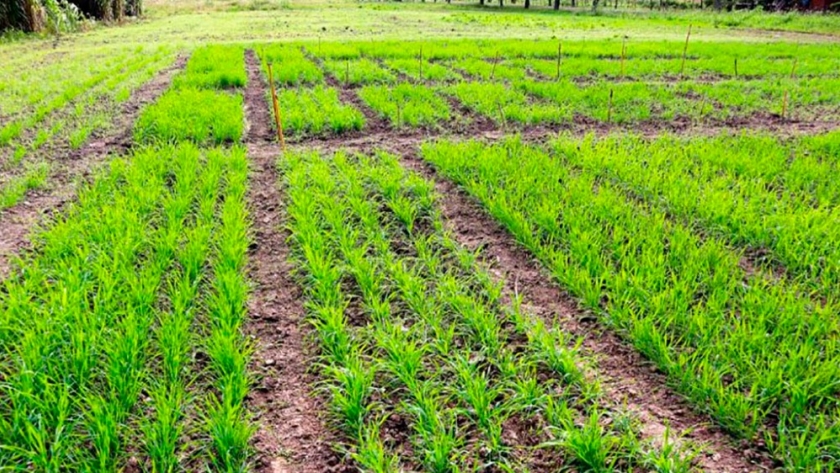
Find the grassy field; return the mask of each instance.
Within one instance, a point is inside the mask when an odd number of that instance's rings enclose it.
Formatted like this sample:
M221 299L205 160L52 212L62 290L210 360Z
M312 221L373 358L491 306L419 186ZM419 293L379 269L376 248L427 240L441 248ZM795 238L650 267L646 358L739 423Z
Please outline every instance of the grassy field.
M24 38L0 43L0 407L0 471L248 472L614 472L828 472L840 469L840 237L836 175L840 162L840 20L836 16L604 7L597 15L586 9L457 4L209 0L148 3L148 17L124 25L102 26L61 38Z

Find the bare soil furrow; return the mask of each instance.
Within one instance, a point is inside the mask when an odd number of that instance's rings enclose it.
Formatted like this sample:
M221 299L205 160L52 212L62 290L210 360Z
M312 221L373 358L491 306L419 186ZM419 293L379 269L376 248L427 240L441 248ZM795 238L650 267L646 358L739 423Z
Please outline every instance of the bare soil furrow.
M121 154L131 147L132 139L132 127L141 110L148 104L155 101L169 86L176 73L185 67L187 56L180 55L174 64L160 72L157 76L140 87L125 104L107 133L94 138L78 150L72 150L67 147L54 150L48 161L53 165L48 178L49 188L31 191L22 202L0 213L0 278L8 275L10 268L10 258L29 245L28 237L32 227L57 212L74 196L80 182L85 182L106 159L108 155Z
M250 276L254 284L249 304L249 319L245 328L255 341L254 370L259 376L248 400L250 408L257 413L259 426L254 439L254 446L257 452L257 471L275 473L320 473L341 470L341 457L330 449L336 439L318 415L326 409L313 393L315 378L307 369L314 361L314 354L307 347L302 292L292 278L286 242L287 235L282 230L281 200L276 163L280 153L278 143L272 143L271 116L265 99L267 86L260 72L259 61L250 49L246 55L248 83L245 93L246 112L249 128L246 142L252 167L249 196L253 228L253 241L250 251Z

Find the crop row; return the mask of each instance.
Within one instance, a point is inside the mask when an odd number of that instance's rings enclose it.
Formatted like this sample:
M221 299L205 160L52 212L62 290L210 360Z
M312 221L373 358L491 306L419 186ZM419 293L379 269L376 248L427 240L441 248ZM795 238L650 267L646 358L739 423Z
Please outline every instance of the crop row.
M0 468L41 471L122 469L133 455L151 470L160 471L205 460L196 455L198 446L218 437L217 429L229 423L229 405L218 402L213 379L227 376L228 364L235 361L228 342L227 318L243 311L241 291L230 274L231 257L244 251L233 216L247 173L242 150L201 152L191 145L142 150L127 159L118 159L77 196L79 201L36 237L38 251L18 262L18 275L4 282L0 303L0 365L0 445ZM229 452L213 449L210 462L224 462ZM196 411L206 413L206 422L188 414Z
M657 180L656 172L644 170L649 165L655 169L668 153L661 151L652 156L647 152L667 146L664 141L646 148L628 139L626 156L616 152L610 141L600 145L561 138L555 145L559 158L539 147L527 146L514 138L498 144L435 142L422 147L422 157L436 166L440 173L464 187L553 273L554 277L585 305L601 314L603 322L615 328L664 371L676 388L738 438L762 440L777 459L792 471L828 471L836 465L840 435L837 379L840 374L840 346L836 340L838 307L835 301L816 302L807 297L810 285L742 267L741 254L713 236L698 237L693 227L671 219L653 193L648 204L625 195L625 186L601 177L613 171L597 171L601 165L620 170L618 162L627 159L634 170ZM677 163L696 158L681 158L681 143L668 151ZM698 203L709 208L721 199ZM703 202L707 195L693 195Z
M244 128L243 99L241 93L235 89L245 86L244 50L237 46L208 46L195 51L185 70L174 79L172 88L163 94L157 102L142 112L135 125L134 138L139 143L148 143L190 140L202 144L219 144L240 141ZM219 62L218 57L227 59Z
M246 203L248 164L243 147L203 149L192 143L157 144L167 139L205 141L202 133L173 134L164 124L175 123L158 101L152 117L160 120L155 133L141 136L157 143L137 148L130 156L114 159L80 190L75 202L33 236L34 249L20 257L0 296L0 425L0 469L18 471L118 471L135 467L147 471L247 471L251 456L250 438L253 428L244 404L250 385L248 370L250 348L240 329L245 318L248 284L244 274L249 242ZM216 86L190 75L225 77L223 72L188 68L184 82ZM199 116L197 128L208 127ZM211 135L206 142L224 141Z
M793 71L806 76L837 76L838 59L819 43L807 45L781 42L764 44L737 42L692 42L686 51L684 42L642 41L632 40L615 40L583 41L508 41L502 42L477 40L445 41L416 41L312 44L303 42L297 47L303 47L322 59L351 60L363 57L406 60L421 57L432 60L491 59L495 58L510 59L542 60L555 63L559 55L571 75L620 75L622 56L626 62L625 73L631 76L669 75L735 75L735 62L738 62L738 75L768 77L788 76ZM683 65L684 50L686 59Z
M331 422L342 431L346 450L362 471L520 471L567 466L592 471L644 468L661 471L688 471L691 461L666 441L657 447L640 437L636 419L605 402L575 341L551 320L545 321L523 311L519 298L507 303L500 284L484 268L480 255L455 244L442 224L432 183L404 170L393 155L349 156L341 152L328 157L305 151L287 155L280 161L294 258L301 271L308 315L319 347L318 367L328 399Z
M85 61L81 61L68 71L60 68L53 68L59 72L62 79L55 82L54 87L60 87L60 91L43 92L47 96L35 95L31 100L31 104L40 103L38 107L28 113L19 113L12 118L8 118L0 127L0 147L6 146L20 136L22 132L39 124L52 113L66 106L79 97L106 81L113 76L121 73L123 69L144 61L147 55L143 54L132 55L128 53L119 56L115 59L103 61L97 66L91 66ZM38 94L38 87L29 88L30 83L40 84L50 82L40 77L31 81L24 81L19 77L14 77L15 84L21 83L27 86L26 93ZM152 54L158 55L164 54L165 48L161 48ZM4 102L11 95L2 94Z
M50 51L40 54L33 52L27 53L27 59L32 58L30 64L22 65L11 62L0 65L0 129L13 122L29 120L31 116L43 116L71 101L75 97L117 72L125 65L145 56L158 54L167 48L156 48L138 47L129 49L125 48L107 48L62 52Z
M833 133L815 138L808 137L785 144L769 137L726 136L702 139L681 139L664 137L650 142L634 137L599 140L591 139L558 141L555 151L567 162L600 176L614 180L634 195L658 205L670 214L736 245L751 249L758 254L763 254L769 269L781 266L789 275L819 294L840 302L840 236L837 229L840 216L837 211L838 190L831 177L837 173L833 152L840 144L840 135Z
M50 159L50 153L62 153L79 148L95 133L108 128L121 110L119 105L126 101L137 88L150 79L172 60L171 54L165 50L146 57L141 57L101 83L75 98L74 102L43 117L42 122L29 129L21 129L21 135L8 146L0 148L0 158L4 172L0 182L0 211L15 205L31 190L46 185L55 163L55 159Z

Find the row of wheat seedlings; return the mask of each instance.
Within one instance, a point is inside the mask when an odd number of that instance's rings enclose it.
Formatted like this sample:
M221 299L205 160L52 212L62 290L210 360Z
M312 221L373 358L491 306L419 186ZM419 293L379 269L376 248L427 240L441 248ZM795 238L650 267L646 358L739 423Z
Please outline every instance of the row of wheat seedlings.
M787 470L829 471L835 463L840 428L837 424L838 343L835 302L818 303L806 297L808 286L797 281L772 279L762 272L753 273L741 266L741 255L716 238L699 238L692 228L672 221L659 207L626 198L622 189L588 169L575 168L538 147L527 146L515 139L496 145L439 142L424 146L422 156L471 193L553 272L554 276L586 305L602 313L605 322L617 328L668 375L674 385L736 437L763 441Z
M202 149L189 141L139 148L128 156L114 160L80 191L76 201L35 235L34 250L23 255L0 295L0 434L0 469L19 471L117 471L132 467L148 471L247 471L250 466L250 436L254 428L243 404L251 382L246 369L251 349L241 330L248 290L245 268L249 236L245 197L249 167L242 147ZM161 118L154 128L159 134L151 142L175 135L166 127L172 122L159 102L152 116ZM241 126L242 108L229 111ZM206 134L185 135L201 143ZM220 140L211 126L209 142ZM208 127L199 119L195 127Z
M574 341L557 326L522 311L519 301L505 302L500 285L484 269L479 256L457 245L443 228L432 184L405 171L391 155L322 157L315 153L288 154L281 162L294 253L307 299L306 307L318 341L323 388L328 397L332 420L344 434L346 451L363 471L422 470L440 472L475 470L529 471L544 462L595 471L632 468L687 471L691 461L670 446L659 449L640 439L633 417L604 404L597 381L592 379Z

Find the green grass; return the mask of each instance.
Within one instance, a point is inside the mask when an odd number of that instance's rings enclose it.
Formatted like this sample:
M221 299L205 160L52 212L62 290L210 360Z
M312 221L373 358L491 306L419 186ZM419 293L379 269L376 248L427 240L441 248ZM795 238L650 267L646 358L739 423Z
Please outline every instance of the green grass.
M26 195L31 190L43 188L47 183L47 179L49 172L49 167L44 162L39 164L31 165L22 170L22 174L13 176L8 180L0 185L0 212L18 204Z
M155 103L143 111L137 121L134 132L135 140L140 143L148 143L190 140L200 144L216 144L239 141L242 135L244 123L242 95L220 92L185 88L167 92Z
M240 46L205 46L194 51L188 63L184 73L174 79L173 88L222 89L239 88L246 86L247 79L244 67L244 49Z
M829 466L836 454L840 430L832 420L838 413L836 382L839 353L832 337L837 328L835 297L822 301L809 299L809 283L775 276L761 268L749 273L741 265L741 253L727 247L726 242L713 236L699 237L691 226L672 220L655 197L649 203L629 197L623 185L601 177L601 166L621 162L629 156L564 138L557 141L557 156L513 139L497 145L438 142L423 147L423 157L477 198L523 245L534 253L561 283L587 307L600 313L602 321L620 332L669 376L670 382L696 405L738 438L765 441L777 460L790 471ZM630 139L627 148L646 160L633 173L651 165L652 154ZM659 156L679 156L682 145L677 144ZM705 193L699 206L715 206L724 200L707 201ZM692 175L691 184L704 180ZM656 170L646 174L655 180Z
M280 93L278 98L281 108L284 132L297 137L330 134L339 134L362 129L365 123L364 117L361 112L349 105L342 104L335 89L321 85L311 88L283 89Z
M359 91L359 96L374 110L389 120L393 126L398 128L403 126L416 127L420 126L433 127L438 126L450 119L451 113L448 103L431 89L423 86L402 83L393 87L377 86L366 86Z
M639 467L654 458L675 465L673 471L687 471L688 461L680 452L662 450L640 439L631 415L609 409L579 352L579 344L552 322L524 312L519 298L505 303L502 284L487 273L480 256L457 245L443 227L432 183L405 171L394 156L382 153L371 156L349 156L341 152L327 158L309 152L288 154L280 163L287 200L293 253L305 291L307 312L319 346L319 368L331 417L355 463L366 471L395 471L403 467L428 471L464 471L490 467L505 471L523 471L531 467L538 449L558 466L598 471ZM409 448L383 440L382 425L395 415L406 421ZM525 449L511 443L502 435L509 425L520 425L537 439Z
M243 149L202 151L188 144L144 149L113 161L82 189L77 201L33 237L38 249L19 260L17 273L5 281L0 303L0 338L5 349L0 354L0 370L3 376L0 416L1 465L26 465L29 470L125 469L132 457L158 471L217 465L224 471L244 471L249 421L241 406L248 383L243 370L250 351L237 330L244 310L243 256L247 245L243 196L247 169ZM197 358L210 359L208 372L198 365ZM190 433L206 421L200 437Z
M264 65L264 75L268 78L267 64L271 64L273 76L277 85L286 86L294 86L310 84L318 84L323 82L323 73L316 64L306 57L298 45L287 45L273 44L260 46L256 50Z
M444 66L436 63L431 62L425 59L421 62L419 58L417 59L394 59L385 61L386 65L404 74L413 79L420 81L454 81L462 78L459 74Z
M353 85L382 84L390 84L396 82L396 76L392 73L375 62L371 60L362 58L355 60L324 60L324 67L335 79L344 84Z
M582 141L566 140L558 142L557 151L570 163L609 179L614 179L634 195L660 205L662 209L690 225L699 227L738 246L764 253L769 271L774 265L784 267L791 277L834 301L840 294L840 257L833 207L840 197L835 186L828 182L836 172L830 149L840 146L840 135L834 133L816 138L806 138L785 142L769 136L748 137L742 135L687 139L668 136L649 141L633 137Z
M456 98L462 103L474 111L490 118L501 125L505 125L511 122L521 124L558 123L569 122L572 117L572 110L547 103L538 103L531 100L523 93L519 91L500 83L462 82L451 86L445 86L442 90Z

